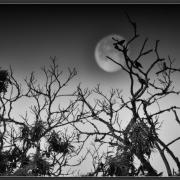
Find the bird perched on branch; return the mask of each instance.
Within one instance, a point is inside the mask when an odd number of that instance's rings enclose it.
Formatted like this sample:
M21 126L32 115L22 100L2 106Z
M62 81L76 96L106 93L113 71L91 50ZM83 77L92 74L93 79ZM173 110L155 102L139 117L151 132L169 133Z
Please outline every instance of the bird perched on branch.
M141 64L142 63L137 62L139 61L134 61L134 64L136 68L143 68Z
M138 78L139 82L143 84L147 84L146 80L142 79L143 78Z
M113 37L111 38L115 41L117 42L115 43L121 46L124 45L125 41L124 39L122 40L118 40Z
M163 70L166 70L167 68L165 61L163 64Z
M118 51L122 51L121 50L118 45L117 43L113 43L115 49L117 49Z
M124 45L125 41L126 40L120 40L120 41L112 37L113 40L117 42L113 43L114 48L120 51L123 49L120 49L119 45L120 46L122 47Z
M117 44L121 46L124 45L125 41L126 40L120 40L122 41L118 41Z

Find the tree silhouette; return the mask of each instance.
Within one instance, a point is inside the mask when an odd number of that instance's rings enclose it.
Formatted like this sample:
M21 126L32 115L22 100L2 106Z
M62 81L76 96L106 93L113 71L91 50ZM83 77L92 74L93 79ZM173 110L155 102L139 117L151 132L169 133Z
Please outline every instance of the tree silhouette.
M161 100L171 95L179 96L180 91L176 89L173 83L173 78L175 73L180 71L174 65L174 60L169 56L163 59L158 52L159 41L157 41L152 49L147 49L148 38L145 39L136 57L129 57L129 51L130 47L140 36L137 31L136 23L127 15L129 21L133 28L133 36L128 40L119 40L112 37L114 48L123 54L125 59L125 64L120 64L110 57L106 59L119 65L126 74L129 81L129 93L128 98L125 98L121 89L113 89L107 94L101 90L100 84L91 90L82 88L80 83L77 87L66 89L78 72L74 69L69 69L67 76L60 70L56 62L56 58L51 58L51 64L47 67L42 68L42 75L38 79L34 72L21 84L15 79L12 69L8 71L0 69L0 157L1 161L0 166L0 175L5 176L54 176L77 175L82 162L86 161L90 162L88 158L92 158L92 164L93 170L84 176L161 176L163 172L158 172L151 164L150 159L154 151L159 152L169 176L180 175L180 162L170 147L174 143L180 140L179 136L167 144L158 136L161 129L161 116L165 113L170 113L179 126L180 120L178 114L180 107L167 104L166 108L161 108ZM155 58L148 67L144 64L143 60L148 54L153 54ZM176 172L171 168L166 153L173 159L177 167L178 171ZM19 104L23 107L23 102L26 102L25 113L23 111L18 115L16 109ZM121 116L122 113L126 113L127 117ZM159 107L152 110L155 105ZM138 165L135 163L138 159Z
M0 115L1 117L0 122L1 126L0 133L0 157L1 161L0 166L0 174L4 176L8 175L19 176L52 176L67 175L72 173L70 164L75 166L81 163L81 161L75 162L69 162L78 155L84 143L77 143L78 139L77 132L72 129L68 128L72 122L74 124L73 114L76 109L76 99L72 100L76 92L75 90L68 93L64 90L71 80L75 77L76 73L75 69L68 71L67 77L63 77L63 72L60 72L57 64L54 58L51 57L51 65L47 68L45 67L41 69L44 75L40 79L39 83L33 72L29 77L25 79L25 84L23 90L21 84L17 82L10 67L10 73L3 70L0 71L0 81L1 85L0 98ZM14 109L17 105L18 102L26 102L29 106L24 116L22 111L18 117L14 115L18 113Z
M86 175L93 176L101 175L106 176L135 176L139 175L150 176L161 176L163 172L158 172L153 167L149 160L153 151L158 150L166 168L168 176L177 175L180 171L180 162L169 146L177 141L180 137L177 138L167 144L162 141L159 136L159 131L161 128L161 115L168 112L175 114L175 120L179 123L179 118L177 112L180 108L176 106L172 106L167 104L167 108L163 109L160 108L161 100L171 95L179 95L180 91L175 89L173 82L173 75L180 70L174 67L174 61L168 55L168 58L162 58L158 52L159 40L156 41L154 48L146 50L148 38L144 40L137 56L132 58L128 55L130 45L139 38L136 23L127 15L129 21L133 28L133 35L128 41L120 41L112 37L115 42L113 43L115 49L123 54L125 59L125 64L121 64L110 57L106 56L109 60L119 65L126 74L129 79L129 85L130 95L128 99L124 99L122 91L118 89L112 89L109 95L108 95L101 90L99 85L91 91L87 89L84 91L79 85L78 90L79 101L80 101L82 105L81 113L79 119L82 119L82 124L86 123L89 127L88 131L83 128L79 128L76 123L74 126L79 132L88 138L92 136L97 146L91 154L92 158L97 160L94 167L94 171ZM127 114L131 114L131 118L126 126L123 127L122 122L128 119L121 119L120 115L123 110L127 110ZM178 172L173 172L167 159L165 152L169 154L177 165ZM152 54L156 57L147 68L143 64L143 60L148 54ZM102 153L102 148L100 151L100 147L110 147L107 151ZM150 110L156 103L159 108L154 111ZM140 164L138 167L135 167L135 158L139 160ZM89 100L95 98L94 102Z

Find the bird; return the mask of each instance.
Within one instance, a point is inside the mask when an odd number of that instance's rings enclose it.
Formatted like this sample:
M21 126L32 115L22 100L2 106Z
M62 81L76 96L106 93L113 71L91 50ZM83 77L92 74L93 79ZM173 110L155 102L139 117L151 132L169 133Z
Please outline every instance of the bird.
M116 49L120 51L121 50L118 45L117 43L113 43L115 49Z
M120 40L122 41L118 41L117 44L122 46L125 42L125 40Z
M163 64L163 69L166 70L167 68L165 61Z
M144 79L140 78L138 78L139 82L143 84L147 84L147 83Z
M143 68L141 64L142 63L137 62L139 61L134 61L134 64L136 68Z
M123 40L118 40L113 37L111 38L115 41L117 42L113 43L115 45L116 44L122 46L123 46L125 42L124 38Z
M148 101L143 100L142 102L144 106L149 106L151 103Z

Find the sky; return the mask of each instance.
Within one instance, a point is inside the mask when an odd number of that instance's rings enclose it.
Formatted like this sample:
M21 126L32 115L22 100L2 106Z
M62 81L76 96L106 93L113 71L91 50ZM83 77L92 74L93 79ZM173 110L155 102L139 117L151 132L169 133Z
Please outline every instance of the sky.
M72 4L67 5L59 4L37 5L33 4L25 5L4 5L0 4L0 67L7 69L11 64L15 75L19 80L23 80L30 72L34 71L38 72L41 67L50 63L49 57L57 56L57 62L61 69L65 71L69 67L77 69L78 75L72 83L73 88L81 81L83 86L93 88L99 82L105 91L111 88L118 88L126 90L127 86L127 76L122 70L114 73L108 73L99 68L95 62L94 53L95 47L99 40L110 34L118 34L127 39L132 35L132 28L128 22L124 12L126 11L132 18L137 23L138 31L141 36L130 50L130 56L135 56L138 49L144 38L149 37L149 47L152 47L157 39L161 40L159 49L160 55L167 57L169 55L177 59L176 64L180 66L180 53L179 49L180 45L180 25L179 20L180 16L179 5L130 5L117 4L115 5L98 4L94 5ZM160 134L167 143L174 137L180 136L176 124L169 126L168 121L164 123L164 131ZM153 61L153 57L149 56L144 60L143 65L146 66ZM180 149L180 143L177 141L177 145L173 147L175 152L180 156L178 149ZM179 79L180 75L176 75L175 79L177 87L180 87ZM179 104L180 97L167 102ZM161 168L156 160L155 166Z
M179 13L177 5L125 5L62 5L0 5L0 20L1 24L0 39L0 58L3 66L8 66L11 64L18 72L19 76L23 75L29 71L36 70L49 62L49 56L56 56L60 65L64 68L69 67L76 67L82 81L90 82L99 81L104 84L117 82L122 72L111 74L104 72L97 66L94 60L94 49L96 44L100 39L109 34L116 33L128 38L132 31L131 27L128 23L126 18L123 12L126 11L135 19L138 24L139 32L145 37L149 37L152 45L156 39L161 39L161 48L162 52L168 52L178 58L178 48L180 40L179 33L180 25L179 27L177 18Z

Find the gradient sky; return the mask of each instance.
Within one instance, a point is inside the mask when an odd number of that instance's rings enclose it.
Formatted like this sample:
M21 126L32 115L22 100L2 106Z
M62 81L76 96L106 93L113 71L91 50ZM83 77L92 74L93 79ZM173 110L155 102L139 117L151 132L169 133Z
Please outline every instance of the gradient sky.
M179 38L180 26L178 23L178 17L180 17L180 13L177 5L93 5L62 5L1 5L0 8L0 57L2 66L8 66L10 63L15 69L17 68L19 76L29 71L36 70L49 62L49 56L57 56L59 64L64 68L69 66L77 68L82 81L90 82L94 82L94 79L104 84L117 82L121 73L108 74L97 67L94 58L94 49L97 42L103 37L112 33L116 33L128 38L132 31L123 12L127 11L137 23L139 31L142 35L142 38L146 36L150 38L152 44L157 39L161 39L161 52L166 54L169 53L178 59L179 55L179 51L180 37Z
M49 56L57 56L59 64L65 67L71 66L76 67L79 72L79 75L91 81L98 76L100 81L105 79L112 81L112 75L115 82L119 77L119 73L112 74L108 74L100 70L96 65L94 59L94 49L97 42L103 37L112 33L116 33L128 38L132 30L125 17L122 11L127 11L137 23L139 32L142 34L142 37L148 36L153 44L156 39L161 39L161 52L166 54L169 53L178 59L179 51L180 38L179 34L180 30L180 26L178 22L178 17L180 17L179 6L177 5L94 5L62 5L0 5L0 21L1 25L0 34L0 58L3 66L11 65L18 69L19 74L38 68L49 61Z
M0 4L0 66L7 69L9 65L11 65L17 77L22 80L26 76L32 71L38 71L43 65L49 65L49 56L56 56L61 69L65 69L68 67L74 67L78 70L78 75L74 82L73 86L77 85L78 82L82 82L84 87L88 86L93 87L99 82L104 89L108 89L112 87L121 89L126 87L127 78L124 72L120 71L115 73L109 73L105 72L98 67L94 59L94 50L97 43L100 39L107 35L115 33L127 38L131 35L132 30L124 14L124 11L128 12L132 19L136 21L138 26L138 31L142 36L137 42L131 50L131 56L135 55L140 44L145 36L150 39L149 45L152 46L158 38L160 41L160 55L163 56L171 55L177 59L176 64L180 66L180 34L180 25L179 20L180 16L179 5L124 5L120 4L112 5L74 5L64 5L60 4L52 5L4 5ZM162 139L168 141L175 137L180 136L179 130L175 131L176 125L174 125L167 136L167 131L168 123L165 123L165 129L162 133ZM150 56L144 62L145 66L153 60ZM178 87L180 87L179 79L180 75L175 78ZM180 142L174 149L177 153L180 148ZM175 103L179 105L180 99L176 98Z

